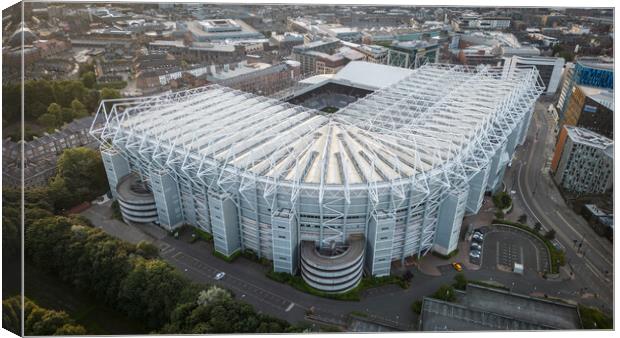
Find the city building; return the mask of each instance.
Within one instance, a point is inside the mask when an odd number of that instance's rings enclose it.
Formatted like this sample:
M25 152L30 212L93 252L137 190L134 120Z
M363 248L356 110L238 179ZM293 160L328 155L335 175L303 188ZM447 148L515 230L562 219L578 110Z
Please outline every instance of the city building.
M362 35L357 29L351 27L347 27L340 24L327 24L325 25L318 25L319 30L325 34L333 38L336 38L340 40L352 42L360 42Z
M561 80L564 64L565 62L563 58L553 57L527 57L513 56L511 57L504 57L504 66L507 71L515 67L529 67L533 66L536 67L543 82L546 88L545 95L552 95L556 92Z
M456 301L450 302L427 297L423 298L422 309L419 321L419 327L421 331L481 331L486 330L497 331L504 330L525 331L548 330L574 330L582 328L581 317L577 306L553 300L537 298L508 291L472 284L467 284L466 291L456 290Z
M428 62L433 63L437 63L439 59L439 46L437 42L432 40L430 41L417 40L417 41L396 42L390 45L388 49L386 64L393 66L404 68L417 68Z
M559 135L551 165L554 180L564 191L578 195L587 194L602 194L613 188L613 140L584 128L565 125Z
M594 87L613 89L613 80L614 74L613 63L613 59L608 57L581 57L576 60L574 66L567 66L564 77L560 94L557 105L559 118L563 119L570 101L571 96L575 90L574 87L577 85L584 85Z
M613 140L614 116L614 99L613 90L609 89L577 85L573 93L570 98L564 118L560 122L560 128L564 125L572 125L588 129Z
M367 44L375 44L379 43L390 44L394 41L413 41L433 38L434 37L439 37L441 33L441 29L434 29L422 30L412 27L401 28L401 27L385 27L378 28L366 29L362 31L362 43Z
M481 45L477 45L451 51L457 53L452 55L457 63L470 66L485 65L490 65L495 66L500 64L502 60L501 53L495 48L489 46Z
M519 145L524 141L536 100L544 88L537 85L538 74L535 69L516 69L504 78L501 68L479 67L475 69L454 65L426 64L403 77L403 69L378 64L355 62L356 71L346 78L353 91L357 82L386 84L334 112L317 110L216 85L141 99L138 104L126 103L123 110L113 107L97 114L111 116L103 127L90 130L101 143L101 151L113 196L126 176L135 172L153 195L160 226L170 230L188 224L213 234L215 251L228 257L239 250L251 250L259 256L273 261L274 271L294 274L299 271L307 283L324 292L345 292L359 284L362 274L385 276L390 274L392 261L404 261L406 257L424 255L432 250L446 255L456 250L464 214L479 212L485 192L500 189L506 165Z
M241 20L235 19L217 19L213 20L191 21L186 23L187 30L190 34L192 41L197 42L210 42L228 40L240 40L265 39L264 35L257 31L252 27Z
M297 61L288 60L275 65L271 65L262 63L241 63L235 70L216 73L207 75L210 82L219 84L230 88L260 95L268 96L294 85L301 75L300 70L300 65Z
M8 186L22 186L29 187L44 186L55 173L57 160L64 150L68 148L84 146L94 148L99 144L89 133L90 126L101 127L104 117L100 115L95 119L94 115L74 120L55 132L45 134L23 144L23 156L24 169L22 182L21 167L21 141L15 142L5 139L2 146L3 150L3 183Z
M330 55L343 45L338 39L331 39L329 40L321 40L302 45L294 46L292 52L293 59L301 64L301 70L304 74L316 72L316 62L318 53L322 53L325 55Z

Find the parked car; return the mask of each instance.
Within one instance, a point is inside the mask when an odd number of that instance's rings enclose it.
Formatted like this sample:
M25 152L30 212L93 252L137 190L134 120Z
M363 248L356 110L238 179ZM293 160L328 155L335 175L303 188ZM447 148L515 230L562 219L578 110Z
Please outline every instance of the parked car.
M482 243L484 239L484 235L480 233L474 233L472 237L472 240L478 242Z
M480 258L481 252L478 250L471 250L469 254L471 256L469 257L476 258Z
M453 261L452 265L455 270L459 272L463 270L462 265L460 263L454 262Z
M470 249L471 250L481 251L482 250L482 246L478 243L474 242L472 242Z
M214 278L216 280L220 280L225 277L225 272L219 272L219 274L218 272Z

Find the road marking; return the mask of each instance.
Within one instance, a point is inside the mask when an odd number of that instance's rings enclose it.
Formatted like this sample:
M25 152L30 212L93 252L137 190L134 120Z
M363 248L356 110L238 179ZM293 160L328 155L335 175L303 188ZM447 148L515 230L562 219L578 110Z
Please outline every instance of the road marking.
M289 306L285 309L285 312L288 312L294 307L295 303L291 302Z
M283 297L270 291L248 282L231 274L226 277L232 282L245 284L250 287L254 288L258 292L264 293L270 296L280 300L291 301ZM177 256L182 255L194 260L195 261L202 264L205 267L212 270L217 271L218 269L195 257L189 254L183 252L179 252L172 257L177 261L205 275L203 272L182 261L176 258ZM305 310L307 310L307 308L299 304L295 304ZM236 287L243 291L245 291L240 287ZM231 283L232 284L224 284L227 285L235 285ZM257 296L251 295L259 299Z
M279 310L282 310L282 307L256 295L249 293L246 292L245 294L258 300L259 301L271 306ZM191 269L200 274L209 278L213 277L206 274L200 270L194 267L189 264L177 259L175 259L177 262L185 266L189 269ZM224 283L221 281L217 281L216 283L221 285L225 287L236 289L242 292L244 292L244 290L236 285ZM190 257L192 256L187 255Z
M595 251L605 262L611 265L613 264L608 260L607 260L605 255L604 255L596 249L597 248L591 244L593 243L589 243L587 239L586 240L584 236L584 242L589 245L591 249ZM574 229L566 219L557 211L556 212L557 214L565 223L572 231L579 235L583 234Z

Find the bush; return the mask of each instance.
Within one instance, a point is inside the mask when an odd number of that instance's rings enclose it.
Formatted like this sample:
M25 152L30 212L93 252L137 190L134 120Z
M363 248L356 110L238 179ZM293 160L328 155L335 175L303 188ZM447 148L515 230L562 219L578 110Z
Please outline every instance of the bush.
M504 218L504 214L503 211L499 210L497 211L496 211L494 215L495 215L495 217L499 219L503 219Z
M467 279L463 273L457 273L454 277L454 281L453 286L455 289L464 290L466 289L467 283Z
M271 266L271 262L267 259L264 257L258 257L257 253L252 250L248 249L247 249L243 251L241 255L247 259L265 266Z
M119 204L117 200L114 200L111 204L112 213L112 217L117 220L124 222L120 208Z
M306 284L302 277L288 274L283 272L276 272L271 269L266 273L266 277L278 282L289 285L300 291L308 293L316 296L333 299L347 301L360 301L360 287L362 283L355 288L345 293L336 294L328 293L318 290L317 290Z
M213 255L216 257L221 259L229 263L233 262L235 259L241 255L241 251L240 250L236 251L229 256L227 256L223 254L218 252L214 249L213 251Z
M547 238L549 240L553 240L555 237L555 230L551 229L545 234L545 238Z
M414 301L411 306L412 311L416 314L419 315L421 314L423 302L420 300L416 300L418 301Z
M439 289L430 297L437 299L449 302L453 302L456 300L455 289L451 286L447 285L443 285L439 287Z
M583 329L613 329L613 319L605 314L597 308L589 307L579 304L578 308L582 322Z
M207 242L212 242L213 240L213 235L199 228L195 227L196 228L193 228L194 233L196 233L199 237Z
M511 206L512 202L512 200L509 194L505 192L502 191L493 196L493 202L497 208L501 209L502 210L507 208Z

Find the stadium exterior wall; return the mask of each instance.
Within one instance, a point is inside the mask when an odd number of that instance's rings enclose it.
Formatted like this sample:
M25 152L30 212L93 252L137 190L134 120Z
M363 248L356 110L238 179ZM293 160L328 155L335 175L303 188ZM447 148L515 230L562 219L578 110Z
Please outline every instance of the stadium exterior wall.
M135 138L126 131L117 128L112 141L106 130L90 130L102 142L101 149L113 196L117 196L115 183L130 172L138 173L154 192L161 226L172 229L186 223L213 234L215 250L228 256L239 250L253 250L258 256L273 260L274 271L295 274L300 268L300 248L302 241L327 242L331 240L345 242L350 235L361 235L365 238L364 263L367 272L375 276L386 276L390 274L391 262L411 256L422 256L432 249L445 255L456 249L463 215L478 212L485 192L500 189L506 164L511 159L518 144L522 144L525 138L535 103L543 88L537 88L515 99L514 106L507 106L514 119L504 117L494 125L496 138L466 154L460 162L470 164L437 168L426 173L423 186L413 178L404 178L396 181L349 185L345 190L343 186L323 186L307 183L294 184L284 181L275 183L270 179L224 166L211 159L203 159L200 165L186 165L191 161L199 161L190 154L180 155L181 151L170 150L180 161L173 161L158 154L154 140ZM106 115L109 122L117 113L103 102L99 113Z

